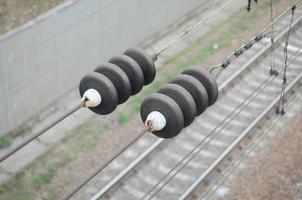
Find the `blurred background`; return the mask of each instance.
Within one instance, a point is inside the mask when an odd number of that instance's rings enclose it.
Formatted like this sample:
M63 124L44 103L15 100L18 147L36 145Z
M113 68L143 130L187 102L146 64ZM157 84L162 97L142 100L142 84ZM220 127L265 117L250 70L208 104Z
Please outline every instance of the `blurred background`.
M121 54L129 47L139 46L145 49L150 55L175 38L189 26L211 13L227 1L188 0L184 1L174 0L56 0L0 0L0 154L2 155L53 120L79 103L80 97L77 86L83 76L114 56ZM232 4L213 17L167 51L161 55L156 63L157 75L153 83L143 88L141 92L122 105L112 114L105 116L96 115L87 109L82 109L66 119L10 158L0 163L0 200L61 199L78 183L93 172L95 168L106 162L114 152L136 136L143 127L139 113L141 103L144 98L170 81L185 69L192 66L208 67L221 62L228 54L253 36L271 22L270 0L252 2L251 12L246 11L248 1L235 0ZM301 105L290 113L285 125L278 129L278 134L261 146L254 157L248 159L245 169L238 169L237 178L231 179L215 198L219 199L302 199L302 157L301 150L302 144ZM103 173L75 195L73 199L89 199L95 194L122 169L137 157L130 155L131 159L112 165L111 169ZM273 0L275 19L295 1L289 0ZM138 156L155 141L156 137L150 134L140 148L135 146L132 150ZM242 66L259 51L256 49L235 65ZM301 17L299 5L296 17ZM283 24L288 25L289 14ZM104 199L114 199L105 195ZM217 83L223 83L222 77ZM199 198L193 195L190 199ZM280 32L286 28L280 27ZM158 199L172 199L169 197Z

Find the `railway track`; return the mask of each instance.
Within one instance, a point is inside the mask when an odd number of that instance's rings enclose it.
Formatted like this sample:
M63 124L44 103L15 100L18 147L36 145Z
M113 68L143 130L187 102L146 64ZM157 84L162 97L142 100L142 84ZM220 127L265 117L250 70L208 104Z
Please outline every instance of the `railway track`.
M291 84L287 89L287 92L292 94L287 96L285 106L286 112L286 116L276 115L275 110L271 108L276 106L276 101L271 103L271 107L266 108L271 111L264 116L258 116L261 121L257 127L247 132L248 137L244 137L244 134L236 141L228 148L229 152L227 150L228 156L224 157L225 161L220 164L215 166L216 170L209 175L208 179L211 179L211 183L205 186L205 184L199 184L201 179L197 180L191 187L193 190L188 189L188 193L183 194L184 197L190 197L186 199L224 199L226 195L228 200L231 198L227 195L232 191L227 182L240 178L237 172L248 166L244 162L247 158L256 157L259 152L263 149L270 140L274 140L275 136L288 125L296 114L301 110L301 106L302 94L302 88L301 73Z
M269 67L270 47L268 43L259 43L249 50L245 55L241 57L222 73L218 80L220 92L220 97L216 105L207 110L202 116L198 117L192 125L188 127L178 136L170 140L158 139L150 134L143 137L114 162L94 180L93 187L88 191L93 199L186 199L190 197L196 188L201 185L208 186L211 175L239 143L271 112L278 100L282 81L281 76L269 76ZM301 17L295 17L290 42L289 57L293 59L288 71L288 90L301 80L302 67L302 58L296 55L298 49L302 47L302 22ZM282 30L276 39L277 43L275 61L280 70L283 63L283 49L282 45L287 32L288 18L282 21L275 30ZM198 144L199 148L194 149Z

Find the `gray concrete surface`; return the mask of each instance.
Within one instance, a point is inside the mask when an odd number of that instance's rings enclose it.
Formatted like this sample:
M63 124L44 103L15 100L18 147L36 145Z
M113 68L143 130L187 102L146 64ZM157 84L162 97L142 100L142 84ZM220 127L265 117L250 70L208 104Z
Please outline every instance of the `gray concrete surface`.
M160 31L204 4L209 1L191 0L182 1L176 0L130 0L81 0L74 3L69 2L54 9L37 19L14 31L0 37L0 111L1 115L0 124L0 136L4 135L21 125L46 108L58 99L76 87L81 77L92 70L99 64L106 61L112 56L122 53L125 49L142 43Z
M90 111L86 109L81 109L41 136L30 148L37 150L41 144L44 148L37 151L32 151L22 150L18 152L18 156L13 156L8 160L0 164L0 185L1 185L11 178L15 173L21 170L38 157L46 153L50 149L71 133L70 131L88 120L95 115ZM184 30L189 26L195 23L202 18L214 11L219 4L216 3L221 0L216 0L214 1L208 2L194 12L196 16L189 20L182 19L178 19L174 26L160 31L157 37L153 39L151 38L143 44L150 53L153 49L158 49L176 37L176 34ZM77 89L73 89L67 95L60 99L60 103L53 104L52 107L39 114L41 119L32 126L32 130L24 136L15 139L9 148L0 150L0 156L16 146L31 134L36 132L59 116L68 111L74 105L78 104L78 93ZM221 15L211 19L194 32L190 34L183 40L175 44L172 48L165 52L163 54L156 63L156 67L164 67L162 64L171 56L176 54L192 43L198 38L206 34L209 29L217 24L221 21L235 12L244 5L240 1L242 0L236 0L231 6L226 9L223 16ZM14 172L10 172L10 165L14 165ZM24 159L19 160L19 156ZM29 157L28 154L32 154Z

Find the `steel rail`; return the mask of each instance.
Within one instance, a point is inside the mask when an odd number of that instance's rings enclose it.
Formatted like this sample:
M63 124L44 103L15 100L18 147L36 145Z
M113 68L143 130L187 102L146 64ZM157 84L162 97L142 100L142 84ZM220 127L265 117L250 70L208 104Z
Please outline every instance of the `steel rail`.
M267 124L260 130L252 140L245 148L237 157L237 158L232 161L228 166L221 174L211 186L210 189L200 198L203 199L205 195L207 198L205 199L208 199L212 197L220 186L221 186L234 171L248 156L251 151L256 148L260 141L262 139L266 136L267 132L265 134L264 131L272 130L271 129L284 117L281 115L277 115L270 120L269 120ZM291 107L301 98L302 94L301 92L298 96L294 97L294 99L290 99L290 101L294 101L293 102L287 105L286 108L287 110L292 108ZM217 186L216 184L220 181L221 181ZM213 191L209 191L212 190L213 188ZM228 173L227 175L225 174Z
M131 170L137 166L153 152L161 145L167 141L162 139L157 139L156 141L137 158L128 166L112 179L98 192L91 198L91 200L95 200L101 197L113 187L123 178L128 174L132 171ZM227 89L230 84L234 81L243 73L252 66L255 62L263 57L270 49L271 44L268 44L263 48L255 55L245 64L220 85L219 86L219 91L220 93L224 93ZM288 31L288 29L284 29L277 37L276 35L276 42L280 43L280 41L285 35ZM293 29L302 19L302 17L298 17L293 24Z
M251 101L259 95L259 90L263 90L268 87L268 83L272 82L277 77L275 76L268 76L268 78L263 81L251 94L240 103L239 107L237 107L232 111L232 115L234 111L235 115L228 121L227 121L225 125L216 132L216 127L207 137L211 136L210 139L205 142L204 139L200 142L174 167L172 168L170 172L166 174L160 181L155 184L149 192L145 194L145 196L141 199L144 199L149 194L162 182L168 177L168 180L157 189L157 191L153 193L149 199L151 199L159 193L176 175L183 169L204 149L217 137L219 136L224 129L226 127L242 112L245 107L249 105L254 101ZM281 66L279 70L280 72L282 67ZM174 172L173 175L171 172ZM235 112L238 111L237 113Z
M184 193L178 200L182 200L186 199L199 184L206 179L209 175L225 158L248 134L255 128L263 118L265 118L266 114L270 112L278 102L280 96L276 96L276 97L270 105L263 111L261 113L239 136L211 165L205 172L201 174L198 178ZM295 86L298 81L302 78L302 71L290 84L290 85L286 87L285 94L287 94L291 88ZM297 56L301 54L302 51L300 51Z

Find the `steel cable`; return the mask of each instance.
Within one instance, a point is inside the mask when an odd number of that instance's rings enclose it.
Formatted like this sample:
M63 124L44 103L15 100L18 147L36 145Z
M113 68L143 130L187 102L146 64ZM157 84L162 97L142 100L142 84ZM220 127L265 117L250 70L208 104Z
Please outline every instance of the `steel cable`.
M3 155L2 155L0 159L0 163L2 162L14 154L29 143L31 142L43 134L51 128L53 127L70 115L77 111L84 106L85 102L85 100L78 105L69 111L65 113L61 116L53 121L36 133L32 135L24 141L19 144L15 147L14 147Z
M0 162L4 161L6 159L23 147L44 133L51 128L70 115L76 111L80 109L80 107L83 107L83 101L81 104L65 114L61 117L57 119L53 122L48 125L40 131L32 136L22 143L4 155L0 158ZM235 0L230 0L226 2L226 3L210 14L203 18L195 24L191 26L190 26L175 39L162 48L160 49L156 52L156 56L157 56L169 48L175 43L189 33L194 30L199 26L220 12L234 1Z
M246 43L241 46L229 54L224 60L224 62L220 63L216 65L210 66L208 69L208 71L212 72L217 69L220 68L221 68L221 70L225 69L231 62L234 59L238 57L238 51L240 51L239 57L244 51L249 50L247 49L245 50L245 46L248 44L252 46L253 45L258 41L261 41L256 38L263 37L264 37L266 32L268 31L268 29L275 25L278 21L290 11L291 11L293 7L296 7L298 3L300 3L301 0L296 0L295 2L284 11L275 19L266 26L252 38ZM226 60L227 61L228 61L226 66L225 62Z
M171 47L177 42L179 41L189 33L193 31L202 24L206 22L208 20L213 17L217 14L219 13L225 8L231 4L234 0L229 0L220 7L205 17L200 20L195 24L191 26L190 26L183 32L178 35L175 39L171 41L167 44L158 50L156 51L155 56L156 57L158 56L165 51Z
M193 159L216 137L220 134L223 129L231 123L234 118L240 114L242 110L238 110L240 111L223 127L209 140L204 144L207 144L203 146L199 149L198 149L200 145L202 145L219 127L220 126L234 113L251 98L254 94L261 89L265 89L266 88L265 83L266 85L269 81L273 81L275 78L275 76L270 76L260 84L252 93L248 95L248 97L235 108L221 123L217 126L199 143L180 161L179 161L177 165L173 167L170 171L155 184L141 199L143 199L147 197L151 192L173 172L192 154L195 152L195 153L190 159L185 162L183 166L176 171L165 183L161 185L157 191L158 192L153 193L149 199L151 199L160 192L162 188L166 186L169 182L172 179ZM249 105L251 102L250 100L245 106ZM257 95L252 98L255 98L259 95ZM265 87L262 88L262 86L265 86ZM294 54L292 58L295 56ZM281 66L279 69L281 70ZM194 151L197 150L196 152Z
M190 32L192 31L200 25L218 13L230 4L231 4L232 0L230 1L229 1L221 7L220 8L216 10L208 16L207 16L199 21L198 23L188 28L175 39L173 40L165 46L157 51L155 56L157 56L169 48L175 43L181 39ZM286 10L277 18L266 27L262 30L265 31L269 28L269 27L274 25L276 22L280 20L282 16L286 14L289 11L287 10ZM103 168L100 169L102 170L95 170L98 172L94 173L94 174L92 178L88 178L85 184L81 186L81 188L87 183L95 176L102 171ZM295 4L296 4L301 0L297 0ZM216 66L222 66L220 65L222 64L218 65ZM76 191L73 193L74 194ZM112 160L114 160L113 158Z
M274 25L271 26L271 31L270 35L271 39L271 50L270 65L271 69L270 70L270 74L273 75L279 75L277 74L276 74L275 59L275 42L274 35L275 31L274 29ZM272 23L274 20L274 15L273 4L273 0L270 0L270 19Z
M290 32L291 32L294 15L295 13L296 5L294 5L291 10L292 10L291 15L291 17L289 25L289 30L287 34L286 41L284 47L284 64L283 79L282 88L281 88L279 104L277 109L276 112L278 114L284 115L285 114L284 105L284 93L285 87L287 80L287 74L286 74L288 66L288 45L290 36Z
M148 130L145 129L139 133L136 137L120 149L115 153L113 155L111 158L95 170L91 175L87 177L82 181L66 195L63 199L65 200L69 199L77 192L82 188L95 177L102 171L114 160L119 156L128 148L141 138Z
M222 173L219 177L216 178L214 184L213 182L209 188L208 188L206 193L204 193L200 199L204 199L204 198L208 199L212 197L219 188L228 178L241 163L246 159L249 154L258 144L264 137L266 135L264 132L266 129L267 133L283 118L283 116L275 115L275 117L271 118L267 124L261 129L251 141L245 148L237 157L238 158L234 159ZM301 97L302 96L302 92L300 92L300 93L290 105L288 105L287 109L289 110ZM230 169L230 173L228 173L225 177L225 175ZM222 182L218 182L221 181L222 179Z
M245 104L254 93L252 93L240 104L217 126L199 143L187 154L185 156L180 162L176 165L162 178L144 195L145 196L140 199L145 199L151 192L173 172L192 154L195 152L195 155L198 155L203 149L207 147L209 143L219 135L223 130L226 127L231 123L233 119L241 113L240 107ZM178 174L178 172L182 170L195 156L193 156L185 162L170 178L154 193L153 194L149 199L151 199L161 191L169 182L171 180ZM220 126L224 124L238 109L240 111L234 115L225 125L216 132ZM200 145L204 144L205 140L207 142L200 149L198 149ZM258 91L261 87L262 86L261 84L254 92ZM207 141L206 140L211 136L213 136ZM264 84L268 81L266 81L262 83ZM245 105L245 106L249 105L250 101L249 103ZM197 150L196 152L194 151Z
M2 162L3 161L15 153L29 143L46 132L48 130L81 108L86 103L83 102L57 119L30 137L2 156L1 155L0 162ZM209 15L202 19L197 23L189 27L175 39L162 48L160 49L156 52L156 56L157 56L169 48L175 43L181 39L186 35L192 31L212 17L219 13L220 12L226 7L231 4L234 0L228 0L224 5L220 7ZM101 167L94 173L89 177L81 184L77 187L75 192L72 192L71 196L77 191L81 188L100 172L110 163L117 157L126 149L138 140L146 131L143 131L145 132L141 134L122 149L122 151L118 151L105 165ZM276 20L269 25L272 25L275 23L280 19L280 15ZM295 4L296 4L301 0L297 0Z

